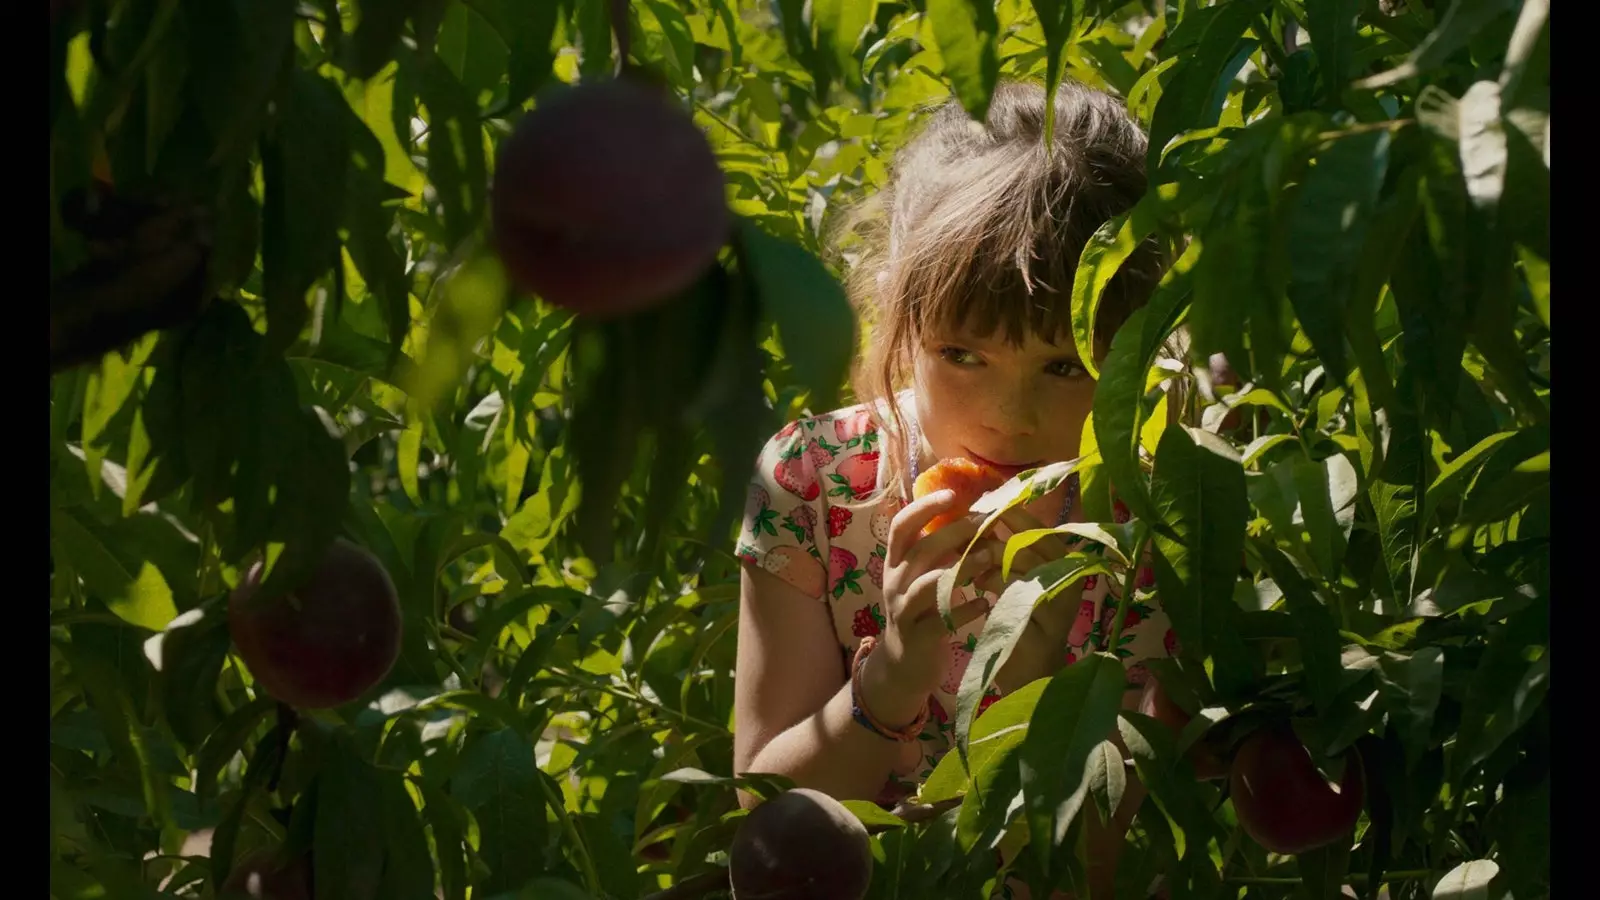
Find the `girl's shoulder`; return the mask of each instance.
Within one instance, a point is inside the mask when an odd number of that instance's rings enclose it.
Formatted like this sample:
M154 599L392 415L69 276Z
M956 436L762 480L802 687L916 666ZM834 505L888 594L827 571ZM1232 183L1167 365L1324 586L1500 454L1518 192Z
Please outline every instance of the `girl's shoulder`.
M864 403L792 421L780 430L769 442L762 456L763 465L772 469L759 473L781 490L807 501L820 500L828 504L854 504L871 499L878 491L880 460L880 431L873 413Z

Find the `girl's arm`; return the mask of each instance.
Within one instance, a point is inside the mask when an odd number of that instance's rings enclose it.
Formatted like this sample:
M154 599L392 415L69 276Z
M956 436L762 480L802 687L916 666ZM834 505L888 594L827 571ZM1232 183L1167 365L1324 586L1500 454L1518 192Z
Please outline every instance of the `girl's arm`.
M800 786L819 790L840 799L873 799L881 792L890 773L903 760L915 761L918 745L891 741L872 733L852 719L850 683L825 602L818 601L766 571L746 565L742 575L735 690L734 771L788 775ZM880 679L876 653L867 658L862 674L866 705L891 728L916 719L929 698L903 695ZM754 806L757 799L741 791L741 806Z

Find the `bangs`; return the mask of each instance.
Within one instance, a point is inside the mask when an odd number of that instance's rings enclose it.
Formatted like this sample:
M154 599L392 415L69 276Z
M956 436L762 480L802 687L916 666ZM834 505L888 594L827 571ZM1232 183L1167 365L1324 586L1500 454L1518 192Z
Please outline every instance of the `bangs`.
M1018 346L1030 335L1061 346L1070 346L1072 285L1082 248L1104 216L1087 216L1072 207L1076 178L1058 176L1043 184L1028 174L1042 167L1026 159L994 159L1012 154L986 155L957 183L963 185L932 202L922 218L903 233L897 285L910 321L937 331L967 333L983 338L999 337ZM1032 146L1017 156L1033 155Z

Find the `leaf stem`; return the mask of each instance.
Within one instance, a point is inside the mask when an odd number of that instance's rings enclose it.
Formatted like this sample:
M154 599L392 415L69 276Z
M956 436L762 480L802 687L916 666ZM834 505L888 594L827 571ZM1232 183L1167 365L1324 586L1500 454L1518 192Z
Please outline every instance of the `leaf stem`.
M1278 70L1280 77L1288 70L1288 57L1284 49L1272 32L1269 22L1264 14L1258 13L1255 18L1256 20L1251 29L1260 41L1264 50Z
M1231 876L1224 879L1227 884L1271 886L1272 885L1297 885L1302 883L1301 877L1276 876ZM1396 870L1385 872L1378 883L1384 883L1394 881L1417 880L1425 880L1432 877L1433 871L1429 869L1414 869L1412 870ZM1369 882L1368 873L1352 872L1343 876L1341 883L1362 884Z
M540 771L538 780L548 802L552 807L560 820L569 840L576 847L587 888L591 894L598 896L602 893L600 882L594 863L583 838L578 832L566 808L564 794L553 789L551 785L552 777Z
M1136 587L1136 581L1143 557L1150 538L1149 528L1141 528L1139 536L1135 541L1129 561L1129 567L1124 579L1122 595L1119 599L1108 645L1114 655L1122 632L1128 606L1132 600Z
M700 873L678 882L663 890L646 895L642 900L691 900L719 891L726 890L729 883L729 875L727 870L719 867L710 871Z
M724 735L731 734L726 727L675 710L636 692L578 676L559 669L549 668L544 670L546 674L555 678L580 687L599 691L649 708L670 718Z

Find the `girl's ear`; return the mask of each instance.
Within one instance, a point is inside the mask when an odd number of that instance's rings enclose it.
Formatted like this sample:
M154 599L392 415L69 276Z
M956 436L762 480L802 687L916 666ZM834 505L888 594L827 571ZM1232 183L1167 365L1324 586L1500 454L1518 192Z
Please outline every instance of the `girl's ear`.
M880 292L884 290L888 282L888 272L886 271L879 271L876 276L876 284L877 288Z

